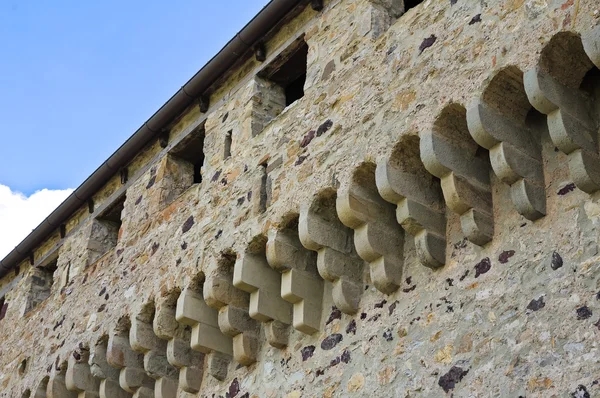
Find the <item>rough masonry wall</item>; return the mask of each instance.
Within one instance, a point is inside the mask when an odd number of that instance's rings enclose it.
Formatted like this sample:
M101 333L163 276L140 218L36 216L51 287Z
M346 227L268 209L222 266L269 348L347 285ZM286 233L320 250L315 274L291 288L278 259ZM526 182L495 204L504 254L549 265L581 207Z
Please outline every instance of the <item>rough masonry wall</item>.
M333 0L319 14L308 7L266 45L271 54L302 34L309 48L305 96L268 123L253 75L243 75L261 66L252 59L213 96L205 124L203 181L174 198L167 192L181 189L191 168L163 157L127 188L117 245L89 265L91 220L69 234L60 249L51 296L24 315L33 270L21 268L22 279L8 294L9 309L0 324L0 395L8 397L134 396L229 397L393 396L593 396L600 394L598 348L600 332L600 277L598 241L600 214L593 159L597 158L598 105L593 102L596 80L583 77L598 61L600 7L594 0L522 1L427 0L394 21L383 3L364 0ZM171 131L171 140L197 128L202 114L192 108ZM591 137L580 138L576 122L584 124ZM581 47L580 33L597 47ZM227 133L231 132L230 156L225 156ZM555 79L569 90L551 90ZM580 94L581 81L592 91Z

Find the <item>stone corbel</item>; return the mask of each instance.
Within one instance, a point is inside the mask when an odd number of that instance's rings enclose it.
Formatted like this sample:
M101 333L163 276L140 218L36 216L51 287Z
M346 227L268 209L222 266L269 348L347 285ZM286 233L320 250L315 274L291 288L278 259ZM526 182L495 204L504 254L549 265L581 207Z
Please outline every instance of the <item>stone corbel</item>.
M100 380L99 394L100 398L130 398L132 395L121 387L119 383L119 369L110 366L107 360L108 339L104 338L96 342L96 343L91 350L89 363L90 365L92 375Z
M61 366L53 369L48 382L46 389L46 398L77 398L78 394L77 392L68 390L66 383L66 373L68 366L67 362L64 362Z
M272 268L281 274L281 297L288 302L293 304L292 321L294 328L309 335L319 331L322 312L322 302L324 287L324 280L318 275L317 264L317 256L315 252L305 249L299 240L297 228L287 228L280 230L273 229L269 231L266 252L267 261Z
M528 219L534 221L546 215L545 185L541 149L540 134L529 127L526 122L531 108L524 90L522 73L517 67L509 67L502 70L491 79L480 98L474 101L467 111L467 123L472 137L479 145L489 150L491 166L499 179L511 187L511 198L518 212Z
M600 125L600 116L596 98L587 91L581 90L580 85L585 75L594 65L590 59L598 60L599 56L597 52L599 37L597 31L593 31L585 40L585 49L579 36L569 32L562 32L554 36L544 49L538 65L524 74L525 90L531 104L540 112L547 115L548 131L555 146L568 156L571 177L578 188L590 194L600 190L600 155L598 151L598 129ZM568 49L569 53L561 53L563 49ZM589 59L586 50L591 54ZM594 90L598 94L598 87Z
M483 156L478 151L479 146L471 137L467 128L466 111L461 105L451 104L446 106L436 118L431 129L421 134L420 149L421 158L426 169L441 180L441 186L445 201L449 208L460 216L461 228L468 240L479 246L483 246L492 240L494 229L491 187L490 182L490 166L488 156Z
M249 294L234 287L233 282L233 264L220 265L212 274L207 276L204 286L204 297L208 305L218 310L218 325L223 333L233 338L233 357L240 364L247 366L256 362L260 344L258 338L260 329L258 323L250 317L248 310L249 306Z
M303 246L310 250L317 252L317 268L322 278L332 283L333 287L332 293L334 304L342 311L348 314L356 314L363 291L363 262L356 253L354 247L352 230L342 224L337 215L336 208L336 192L330 189L322 192L314 197L310 204L302 207L299 219L299 237Z
M152 321L154 314L153 307L151 313L146 308L141 310L139 314L132 318L130 333L130 342L133 350L144 354L144 368L147 374L155 380L155 394L156 398L176 398L178 387L178 370L167 362L167 342L158 338L154 333L152 325Z
M144 355L136 352L131 349L129 338L129 328L118 327L110 333L107 348L106 358L109 365L120 370L119 375L119 383L122 389L135 395L135 397L146 398L154 398L154 392L155 382L146 373L144 369Z
M441 267L445 264L446 226L445 206L439 181L426 170L420 159L419 140L418 136L405 136L395 147L390 157L378 163L376 171L376 182L378 191L382 198L389 202L397 205L396 214L396 219L403 229L414 237L415 246L418 258L423 265L433 269Z
M76 392L78 398L99 398L100 380L92 374L89 363L89 349L82 347L72 353L69 357L68 362L68 366L65 377L66 388L70 391Z
M249 317L264 323L268 342L274 347L281 348L287 346L288 332L288 327L292 322L292 305L281 297L281 275L269 266L266 256L266 239L261 237L251 243L247 251L239 256L235 264L233 276L233 283L235 287L250 294L249 301Z
M358 255L369 264L371 279L375 287L380 291L386 294L391 294L402 284L404 235L403 231L396 221L394 207L380 196L377 190L375 175L376 166L366 162L354 171L351 181L347 187L339 190L336 203L337 214L343 224L354 230L354 244Z
M218 320L218 311L208 306L203 297L202 293L189 288L183 290L177 301L176 314L176 319L180 324L191 326L192 329L190 339L191 348L207 355L208 363L208 373L219 380L223 380L227 374L227 368L230 361L229 359L233 354L233 342L231 337L225 334L220 330ZM174 351L177 347L173 344L170 348L173 358L176 354Z
M158 337L167 341L167 359L169 363L179 369L179 386L183 391L191 393L198 393L202 382L204 358L204 354L191 349L191 331L178 323L176 319L177 311L176 304L173 297L169 296L157 304L156 311L153 321L153 326L154 332Z

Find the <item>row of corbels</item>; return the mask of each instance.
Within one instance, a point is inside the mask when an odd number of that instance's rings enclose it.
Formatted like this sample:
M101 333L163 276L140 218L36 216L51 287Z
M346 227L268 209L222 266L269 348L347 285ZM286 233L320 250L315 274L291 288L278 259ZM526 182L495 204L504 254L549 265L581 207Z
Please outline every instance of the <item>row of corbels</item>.
M183 289L144 307L131 318L122 318L113 331L90 347L79 347L62 366L57 366L36 390L35 398L92 397L176 397L178 389L192 393L199 393L204 371L222 381L232 359L245 367L257 361L263 334L270 347L285 348L291 328L310 335L320 330L324 292L331 292L334 305L347 314L356 314L364 287L363 272L367 270L375 287L386 295L395 292L401 284L405 233L413 237L420 263L435 270L445 264L446 208L459 215L463 234L474 244L484 246L492 240L494 227L490 171L510 187L511 199L517 211L532 222L546 215L545 185L540 136L547 132L556 147L568 155L571 178L580 189L590 194L600 190L600 157L598 145L600 111L600 26L582 38L571 32L558 33L544 46L537 67L525 73L512 66L500 70L488 80L481 96L466 108L456 103L447 105L436 117L430 129L418 136L403 136L388 158L378 164L362 163L344 188L321 190L298 214L289 216L267 235L254 238L243 254L224 253L208 274Z

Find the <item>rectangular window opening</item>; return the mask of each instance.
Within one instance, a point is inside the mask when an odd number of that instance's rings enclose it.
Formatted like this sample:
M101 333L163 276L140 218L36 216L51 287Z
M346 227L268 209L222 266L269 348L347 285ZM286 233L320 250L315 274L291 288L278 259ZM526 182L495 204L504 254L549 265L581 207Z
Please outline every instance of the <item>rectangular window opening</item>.
M125 194L122 195L102 211L93 221L87 245L88 251L87 266L93 263L117 245L120 235L120 231L122 224L122 214L126 198Z
M205 128L205 124L203 123L186 137L174 147L170 154L187 162L190 163L193 169L192 184L198 184L202 182L202 169L205 159L204 150Z
M54 280L54 274L58 267L58 257L56 257L45 265L40 265L33 269L31 277L29 291L26 304L25 313L29 312L35 308L41 303L50 297Z
M289 106L304 96L304 87L307 75L307 68L308 46L303 38L296 42L286 50L260 73L260 77L264 78L274 83L280 87L285 94L285 107Z
M104 210L101 215L98 216L98 220L111 225L111 229L117 231L117 234L122 225L122 212L124 209L125 199L125 195L124 195L118 199Z

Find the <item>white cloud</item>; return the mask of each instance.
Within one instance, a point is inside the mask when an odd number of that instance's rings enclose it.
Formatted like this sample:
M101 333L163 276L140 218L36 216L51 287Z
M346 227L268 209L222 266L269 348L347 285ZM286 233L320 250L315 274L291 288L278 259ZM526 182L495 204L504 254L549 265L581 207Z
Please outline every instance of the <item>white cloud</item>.
M72 189L62 190L52 190L44 189L36 192L28 197L19 192L13 191L7 186L0 184L0 259L2 259L30 233L34 229L69 195L74 191Z

